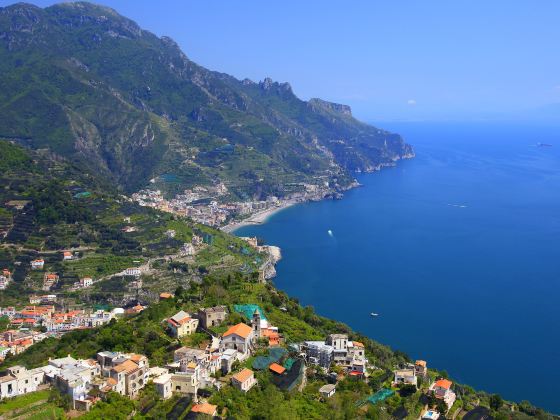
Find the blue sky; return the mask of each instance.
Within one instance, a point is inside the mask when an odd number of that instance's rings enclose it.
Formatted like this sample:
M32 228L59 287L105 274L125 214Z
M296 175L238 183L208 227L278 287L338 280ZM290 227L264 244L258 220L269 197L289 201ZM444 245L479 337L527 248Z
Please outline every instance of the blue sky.
M268 76L276 80L290 82L297 95L304 99L316 97L351 105L355 115L364 120L463 119L499 116L560 102L560 2L555 0L529 1L474 0L438 1L338 1L314 0L298 1L170 0L162 1L140 0L101 0L97 3L107 5L138 22L142 27L160 35L167 35L175 39L191 59L211 69L229 73L239 78L247 77L256 81ZM43 7L55 2L40 0L33 3ZM0 0L2 6L12 3Z

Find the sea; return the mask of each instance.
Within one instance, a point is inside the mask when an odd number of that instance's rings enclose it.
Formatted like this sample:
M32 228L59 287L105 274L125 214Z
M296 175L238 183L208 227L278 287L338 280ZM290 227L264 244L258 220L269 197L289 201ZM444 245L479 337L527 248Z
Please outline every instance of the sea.
M301 204L276 213L265 224L243 227L234 233L240 236L257 236L282 249L283 258L277 267L276 286L322 315L345 322L354 329L415 358L427 360L429 367L445 370L457 381L517 401L526 400L555 413L560 413L560 194L560 124L502 123L491 122L447 123L416 122L376 124L381 127L401 134L415 149L416 157L375 173L355 175L363 186L347 192L343 199Z

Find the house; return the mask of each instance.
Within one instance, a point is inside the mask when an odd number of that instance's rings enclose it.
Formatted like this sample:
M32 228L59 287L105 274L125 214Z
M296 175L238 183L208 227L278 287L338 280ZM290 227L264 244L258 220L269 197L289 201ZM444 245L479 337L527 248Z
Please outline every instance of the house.
M254 344L255 337L253 329L249 326L243 323L239 323L231 327L223 334L221 343L220 345L222 350L229 349L233 349L240 353L240 359L243 359L249 356Z
M302 346L301 349L306 355L308 363L318 365L323 368L328 369L331 365L334 359L334 350L333 346L326 344L321 341L305 341Z
M42 259L36 259L31 262L31 268L34 269L43 269L44 265L44 260Z
M326 399L331 397L331 396L335 394L336 390L336 386L333 384L327 384L323 386L319 389L319 393L322 397Z
M223 374L227 374L231 372L233 364L237 358L237 351L233 349L227 349L225 350L224 350L220 358L220 368Z
M85 288L92 286L93 282L93 279L90 277L85 277L81 279L80 280L80 287Z
M0 290L5 290L8 286L10 282L10 277L7 277L3 275L0 275Z
M159 298L160 300L164 300L173 298L173 294L165 292L161 292L163 293L160 293Z
M68 251L64 251L63 254L63 261L71 260L73 259L73 255L72 252Z
M217 306L213 307L207 308L202 308L198 310L197 317L200 321L201 326L204 328L208 328L219 325L226 319L227 315L227 310L225 306Z
M188 335L193 334L196 330L200 321L196 318L192 318L187 312L181 311L176 314L167 320L168 326L173 336L179 338Z
M196 396L201 383L200 384L201 376L201 370L199 365L195 362L184 359L180 363L180 367L179 371L171 375L172 392L176 392Z
M417 379L414 368L409 368L405 369L394 370L394 378L393 385L399 385L404 384L417 386Z
M425 377L427 376L427 362L423 360L416 360L415 364L415 368L416 376Z
M217 406L205 402L200 404L196 404L191 408L191 412L196 413L203 414L209 416L213 416L211 417L217 416Z
M431 385L430 389L433 393L436 398L444 400L449 410L454 403L456 399L455 393L451 390L452 382L446 379L440 379Z
M335 363L340 364L345 364L348 351L348 336L345 334L331 334L327 337L326 344L333 346L333 359Z
M139 391L145 386L148 378L149 362L145 356L137 354L124 354L105 351L97 353L97 358L103 375L113 379L116 383L112 387L115 392L132 397L136 396Z
M256 383L256 380L254 376L254 372L252 370L245 368L239 372L234 375L231 379L232 386L244 392L248 392Z
M22 366L12 366L7 369L7 374L1 377L0 378L0 398L5 398L17 396L36 391L39 385L43 384L45 379L44 373L39 369L28 370Z
M172 387L172 381L171 383L172 374L167 373L152 379L158 393L162 399L166 399L171 398L173 392Z
M127 268L125 271L125 275L128 276L133 276L137 277L141 275L141 271L139 268L133 267L131 268Z

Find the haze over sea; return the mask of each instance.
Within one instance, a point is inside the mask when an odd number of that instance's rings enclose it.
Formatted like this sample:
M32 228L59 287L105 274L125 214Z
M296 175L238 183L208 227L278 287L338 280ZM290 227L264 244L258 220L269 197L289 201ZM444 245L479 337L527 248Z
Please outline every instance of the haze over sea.
M355 329L387 345L428 361L429 366L444 369L458 381L515 400L525 399L559 414L560 339L560 130L554 126L501 123L393 123L380 125L401 134L415 147L417 158L397 163L397 167L357 177L364 187L349 191L343 200L302 204L277 213L264 225L243 227L234 233L240 236L261 236L267 243L281 246L283 254L275 284L305 304L314 306L319 314L346 322ZM550 143L553 147L537 147L537 143ZM381 315L374 319L369 312L376 312Z

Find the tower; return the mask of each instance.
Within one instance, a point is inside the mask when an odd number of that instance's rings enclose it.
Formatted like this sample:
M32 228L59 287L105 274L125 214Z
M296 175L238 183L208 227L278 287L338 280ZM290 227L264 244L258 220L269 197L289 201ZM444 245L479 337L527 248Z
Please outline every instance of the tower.
M260 313L258 309L255 309L253 316L252 323L254 334L257 339L261 337L261 317Z

